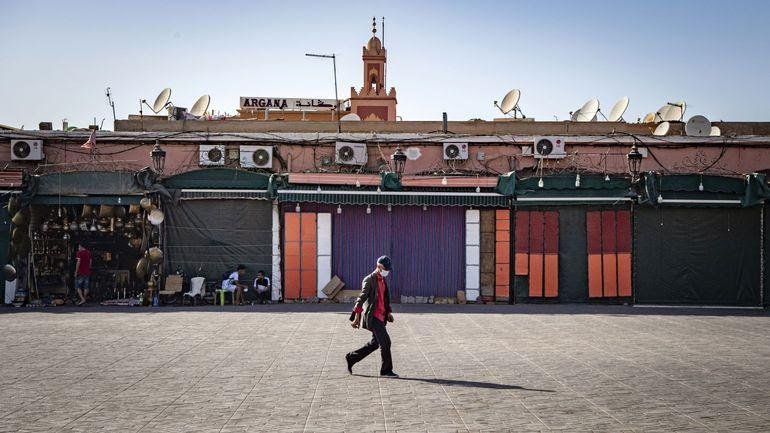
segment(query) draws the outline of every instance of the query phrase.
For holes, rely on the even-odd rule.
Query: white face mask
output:
[[[390,272],[386,270],[382,270],[381,269],[380,274],[383,277],[387,277],[389,273]]]

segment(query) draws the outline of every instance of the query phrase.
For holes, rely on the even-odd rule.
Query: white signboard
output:
[[[284,110],[331,110],[335,108],[336,104],[335,99],[318,99],[296,98],[268,97],[240,97],[240,108],[246,110],[252,109],[255,110],[269,109]]]

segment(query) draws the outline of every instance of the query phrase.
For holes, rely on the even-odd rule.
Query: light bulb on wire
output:
[[[538,186],[539,188],[543,188],[544,186],[544,181],[542,177],[540,177],[538,182]]]
[[[441,181],[442,186],[443,185],[447,185],[448,183],[447,177],[445,176],[444,176]]]
[[[576,176],[575,185],[575,187],[580,187],[581,185],[581,178],[579,172]]]

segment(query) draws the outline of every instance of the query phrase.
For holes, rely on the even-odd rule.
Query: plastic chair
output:
[[[189,296],[192,300],[194,306],[197,303],[196,296],[202,300],[205,295],[205,277],[195,277],[190,279],[190,292],[183,293],[183,301]]]

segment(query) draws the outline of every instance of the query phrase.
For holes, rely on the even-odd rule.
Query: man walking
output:
[[[351,315],[352,327],[356,329],[360,327],[363,312],[363,327],[373,333],[371,341],[362,347],[346,355],[346,359],[348,372],[352,374],[352,366],[379,348],[381,352],[382,363],[379,376],[392,377],[399,377],[393,370],[391,352],[391,342],[386,329],[386,322],[393,322],[393,319],[388,288],[385,279],[392,269],[391,259],[387,256],[381,256],[377,261],[376,269],[363,279],[361,292],[355,303],[354,309]],[[366,302],[366,311],[362,308]]]
[[[80,299],[77,305],[82,305],[86,303],[86,298],[89,292],[90,277],[91,271],[92,259],[90,251],[86,249],[82,243],[78,243],[78,250],[76,254],[76,267],[75,265],[76,273],[76,285],[77,293]]]

